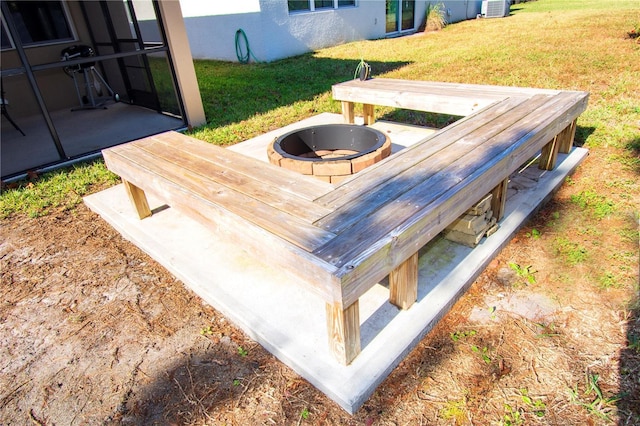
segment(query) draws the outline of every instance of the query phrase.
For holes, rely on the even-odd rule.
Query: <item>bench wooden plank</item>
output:
[[[344,82],[331,86],[334,99],[347,102],[368,103],[376,105],[399,106],[406,102],[400,96],[394,97],[395,101],[393,105],[388,105],[379,101],[386,102],[395,94],[406,95],[415,100],[421,96],[426,97],[432,96],[446,98],[451,97],[458,102],[462,98],[467,97],[465,104],[472,107],[478,98],[483,102],[491,102],[509,97],[521,96],[527,98],[539,94],[554,95],[560,92],[558,90],[472,84],[426,81],[390,79],[375,78],[363,81],[357,79]],[[434,110],[426,110],[437,113],[445,113],[437,105]],[[375,98],[382,94],[382,99]],[[417,106],[422,108],[419,102]]]
[[[462,116],[468,115],[483,108],[496,100],[496,98],[478,97],[471,100],[467,97],[446,95],[446,94],[439,95],[433,94],[425,95],[421,94],[407,93],[395,90],[376,90],[375,94],[367,90],[362,92],[356,87],[346,87],[342,88],[335,88],[333,92],[333,97],[338,100],[347,99],[353,99],[353,102],[363,103],[365,105],[379,105],[412,110],[425,111]]]
[[[315,223],[324,229],[337,234],[376,213],[383,205],[391,202],[418,185],[443,172],[448,166],[461,157],[478,149],[478,147],[491,138],[499,134],[533,112],[537,108],[550,103],[549,97],[541,96],[527,103],[521,103],[512,108],[512,102],[506,102],[505,108],[498,110],[499,115],[486,115],[492,120],[476,122],[477,128],[468,123],[464,128],[467,133],[464,137],[450,136],[446,129],[427,143],[420,143],[411,157],[417,162],[401,172],[407,165],[402,163],[400,167],[391,167],[395,165],[393,160],[402,160],[399,156],[389,162],[390,170],[398,171],[397,175],[381,180],[375,191],[363,192],[361,196],[353,199],[353,191],[348,200],[344,197],[340,200],[346,203],[336,208],[333,213]],[[370,186],[368,175],[357,176],[366,186]],[[395,208],[400,210],[404,207],[396,202]],[[414,207],[406,207],[411,215]]]
[[[470,207],[479,198],[488,193],[504,180],[506,176],[530,158],[551,138],[560,131],[566,118],[575,116],[584,110],[585,104],[580,102],[574,103],[567,100],[554,107],[556,113],[546,116],[542,108],[538,114],[532,114],[522,126],[516,126],[484,144],[480,152],[470,154],[453,163],[447,172],[430,179],[393,202],[384,206],[370,218],[355,225],[329,242],[315,254],[340,268],[337,275],[342,277],[344,304],[360,297],[370,286],[370,282],[384,278],[391,270],[404,261]],[[398,206],[405,206],[400,212]],[[400,225],[391,229],[395,223]],[[416,211],[411,214],[411,207]]]
[[[527,98],[536,95],[543,94],[552,96],[561,92],[561,90],[532,88],[511,86],[486,85],[466,83],[417,80],[410,80],[379,78],[364,81],[356,80],[352,80],[336,84],[337,87],[354,86],[371,90],[380,88],[384,90],[400,90],[410,92],[420,92],[424,94],[429,94],[432,92],[438,94],[447,94],[458,96],[463,96],[466,94],[490,97],[500,100],[510,97],[521,96]]]
[[[427,158],[407,171],[407,177],[402,173],[386,182],[375,190],[335,210],[332,216],[339,220],[327,223],[326,218],[319,222],[333,225],[322,227],[338,234],[346,233],[343,222],[349,221],[358,229],[346,231],[347,237],[340,235],[316,253],[321,254],[343,238],[350,239],[349,245],[353,250],[357,238],[364,238],[374,240],[394,223],[399,223],[407,219],[434,197],[434,191],[445,190],[456,185],[477,169],[483,168],[497,158],[503,157],[508,150],[516,150],[521,144],[525,153],[531,157],[546,144],[550,135],[559,132],[558,127],[563,126],[561,110],[581,109],[576,106],[574,96],[561,93],[552,97],[543,97],[514,109],[479,128],[475,129],[468,135]],[[526,156],[507,170],[502,171],[503,175],[496,185],[528,159]],[[375,216],[375,229],[365,230],[371,216]],[[553,119],[547,118],[547,113],[554,110],[558,111]],[[387,210],[394,211],[385,216],[382,212]],[[379,199],[385,200],[385,205],[379,204]],[[343,246],[338,252],[346,253]],[[373,210],[368,207],[372,204],[376,205]],[[424,187],[425,193],[416,188]],[[332,261],[336,262],[336,256],[332,255]],[[469,204],[478,200],[471,199]],[[525,108],[532,104],[534,108]],[[452,222],[458,216],[450,218]],[[340,215],[343,208],[346,212]],[[358,178],[366,179],[366,175]]]
[[[450,135],[448,128],[433,136],[426,142],[419,142],[409,158],[417,160],[403,171],[407,162],[397,165],[396,161],[402,161],[402,156],[396,155],[388,161],[395,166],[383,170],[398,170],[397,175],[370,180],[366,169],[345,186],[352,190],[338,200],[343,204],[334,202],[330,205],[335,209],[333,213],[319,220],[316,224],[326,230],[338,234],[354,224],[365,223],[367,216],[371,214],[379,215],[378,211],[382,205],[397,199],[404,193],[431,177],[443,172],[444,168],[462,156],[477,149],[479,145],[500,133],[502,138],[516,138],[517,134],[527,129],[533,119],[537,119],[543,116],[557,104],[569,105],[574,103],[573,95],[559,94],[552,97],[543,96],[535,97],[527,102],[512,108],[498,110],[502,115],[486,115],[493,119],[475,128],[469,122],[463,127],[468,133],[462,137],[458,135]],[[358,191],[351,188],[360,181],[370,191]],[[340,188],[322,199],[324,200],[337,193]],[[378,183],[375,191],[370,190]],[[469,162],[474,163],[473,157]],[[370,172],[375,174],[375,169]]]
[[[178,163],[182,167],[189,170],[230,189],[246,195],[281,211],[290,214],[310,223],[327,214],[331,211],[289,191],[283,190],[278,185],[265,185],[264,181],[256,179],[249,174],[243,173],[247,165],[239,162],[232,164],[221,164],[214,156],[202,154],[210,154],[208,149],[203,153],[199,152],[192,144],[165,144],[152,137],[136,142],[136,147],[143,149],[152,155],[172,163]],[[248,162],[255,169],[256,165]],[[210,147],[204,144],[205,149]]]
[[[238,173],[265,184],[276,187],[281,191],[285,191],[302,198],[313,201],[318,196],[332,191],[334,187],[330,184],[308,176],[302,176],[296,173],[235,152],[176,132],[168,132],[150,137],[149,139],[182,149],[209,162],[226,167],[234,173]]]
[[[172,187],[166,192],[188,192],[199,198],[203,208],[216,206],[245,219],[267,231],[276,235],[307,251],[311,251],[332,239],[336,235],[322,230],[299,218],[274,208],[257,200],[219,184],[208,177],[185,167],[189,165],[181,162],[176,163],[161,157],[155,156],[134,144],[125,144],[112,149],[107,153],[108,168],[131,182],[136,182],[136,186],[143,187],[146,180],[152,181],[153,188],[164,184]]]
[[[514,108],[523,100],[510,98],[502,102],[494,104],[479,114],[469,116],[455,122],[442,131],[430,135],[421,141],[365,169],[346,181],[341,183],[331,192],[319,197],[315,202],[330,208],[336,208],[344,205],[350,201],[358,198],[365,194],[370,193],[372,189],[386,183],[396,175],[405,171],[437,152],[469,134],[478,127],[490,122],[496,117]],[[393,167],[386,167],[389,162],[393,163]]]
[[[363,114],[365,124],[369,125],[375,123],[374,105],[380,105],[413,110],[464,116],[479,111],[493,102],[502,100],[508,97],[518,97],[527,98],[538,94],[555,95],[560,91],[554,90],[500,86],[422,81],[387,79],[373,79],[362,81],[356,79],[337,84],[332,87],[333,98],[343,102],[343,115],[347,123],[354,123],[354,103],[363,103]]]

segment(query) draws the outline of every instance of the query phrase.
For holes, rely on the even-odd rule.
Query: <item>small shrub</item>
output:
[[[445,11],[443,3],[438,3],[434,5],[428,2],[425,17],[425,31],[437,31],[443,29],[447,24],[445,16]]]

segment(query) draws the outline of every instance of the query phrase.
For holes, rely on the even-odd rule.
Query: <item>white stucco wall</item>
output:
[[[180,0],[189,3],[183,6],[185,24],[193,57],[197,59],[213,59],[231,61],[237,61],[235,38],[237,29],[242,29],[246,35],[253,55],[257,60],[267,62],[357,40],[374,39],[386,37],[385,30],[385,0],[357,0],[355,7],[347,7],[336,9],[326,9],[310,12],[289,13],[286,0],[238,0],[247,5],[246,12],[240,12],[241,7],[236,7],[237,13],[208,15],[194,11],[190,12],[193,0]],[[443,3],[447,19],[450,23],[473,18],[480,12],[481,0],[452,0],[437,2]],[[429,1],[416,0],[415,13],[415,30],[421,25]],[[241,48],[246,47],[242,41]]]
[[[245,32],[253,55],[260,61],[271,61],[304,53],[322,48],[356,40],[379,38],[385,36],[384,20],[385,16],[385,2],[378,0],[361,0],[357,6],[308,12],[289,13],[286,0],[260,0],[260,11],[224,15],[185,17],[185,24],[194,58],[237,61],[235,41],[236,30],[241,29]]]
[[[452,0],[448,1],[442,1],[446,13],[445,17],[448,23],[453,23],[470,19],[475,19],[477,15],[481,12],[481,6],[482,0]],[[430,2],[425,2],[425,11],[426,9],[426,4]],[[435,1],[430,3],[435,4]]]

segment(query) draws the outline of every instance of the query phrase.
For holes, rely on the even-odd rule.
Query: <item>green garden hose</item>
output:
[[[357,66],[355,71],[354,74],[354,79],[358,78],[362,81],[369,79],[371,75],[371,68],[369,64],[362,59],[361,60]]]
[[[237,29],[235,36],[235,42],[236,54],[237,58],[240,63],[245,64],[249,63],[251,56],[255,62],[259,62],[251,50],[249,44],[248,39],[245,33],[242,29]],[[240,40],[242,37],[246,53],[243,53],[243,51]]]

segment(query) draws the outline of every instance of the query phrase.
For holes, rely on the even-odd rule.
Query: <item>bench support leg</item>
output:
[[[363,104],[363,108],[364,124],[367,125],[371,125],[375,123],[375,120],[374,105],[370,104]]]
[[[491,203],[491,209],[496,220],[499,221],[503,218],[506,203],[507,193],[509,178],[507,177],[491,191],[492,196]]]
[[[147,217],[151,216],[152,213],[149,207],[147,199],[145,194],[143,190],[129,182],[123,179],[123,183],[128,196],[132,203],[140,219],[143,219]]]
[[[542,148],[539,168],[543,170],[554,170],[558,152],[565,153],[569,153],[572,147],[576,129],[576,119],[574,121],[553,138],[554,139]]]
[[[560,142],[559,145],[559,152],[567,154],[570,152],[573,145],[576,130],[576,126],[577,120],[575,120],[561,132],[558,136]]]
[[[418,254],[417,252],[395,269],[389,274],[390,294],[390,303],[402,309],[408,309],[417,299],[418,277]]]
[[[354,103],[346,101],[342,101],[342,112],[344,121],[349,124],[353,124],[355,120],[354,107]]]
[[[332,304],[326,303],[327,325],[330,349],[336,359],[341,363],[345,365],[349,365],[361,351],[359,313],[359,303],[357,300],[345,309],[343,304],[338,302]]]
[[[553,170],[556,162],[559,144],[558,143],[558,135],[553,140],[548,143],[542,148],[540,160],[539,164],[539,168],[543,170]]]
[[[554,170],[558,152],[565,153],[569,153],[572,147],[576,129],[576,120],[575,120],[564,129],[550,142],[542,149],[539,168],[545,170]]]

